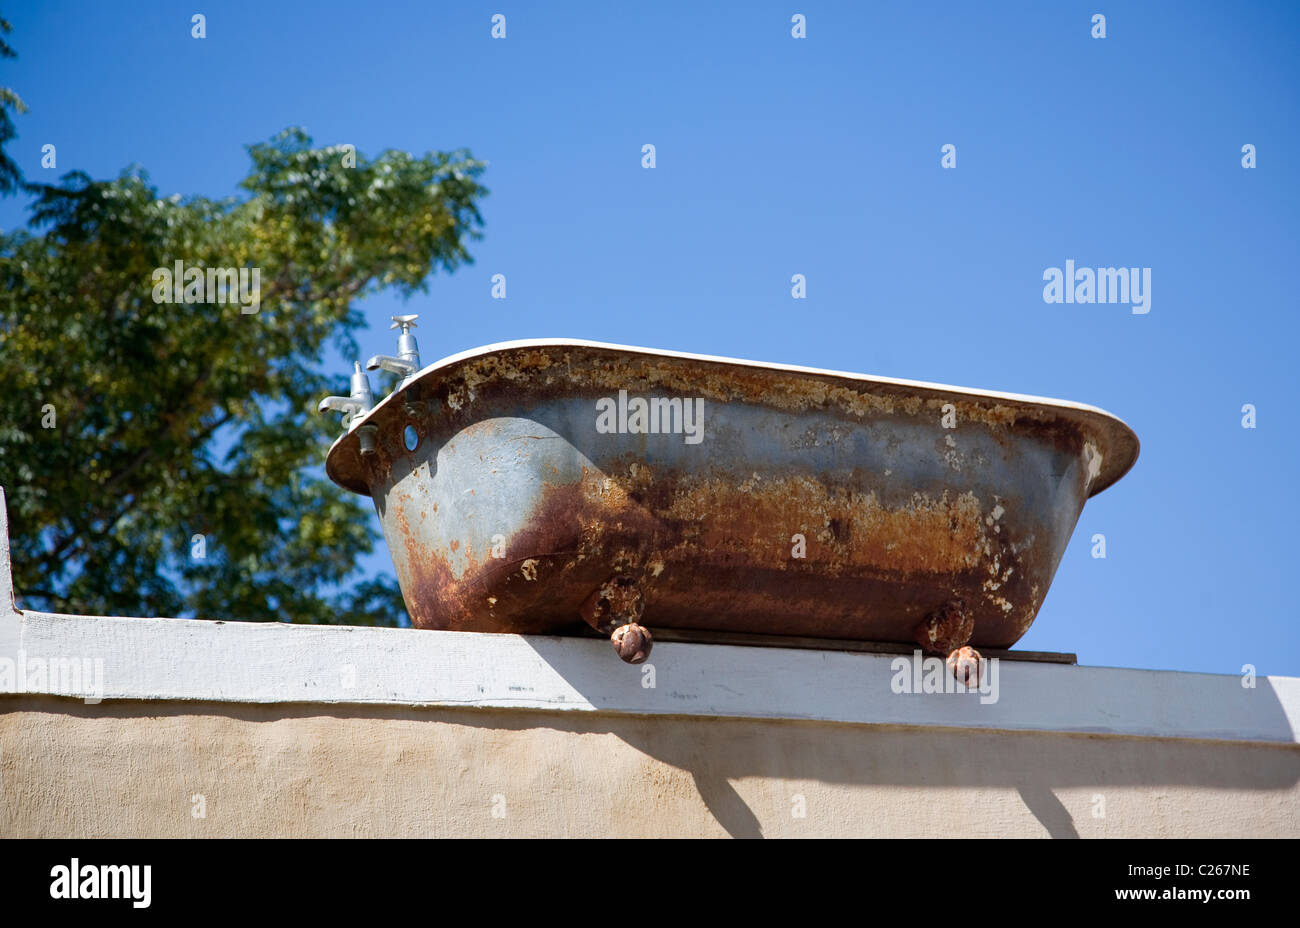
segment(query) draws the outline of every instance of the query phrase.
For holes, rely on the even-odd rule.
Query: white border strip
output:
[[[623,665],[604,640],[273,623],[223,623],[195,620],[71,616],[31,612],[4,615],[0,606],[0,659],[102,661],[102,688],[50,679],[34,690],[74,698],[262,703],[430,706],[610,712],[629,715],[764,718],[874,725],[931,726],[1300,744],[1300,678],[1260,677],[1247,689],[1238,677],[1007,661],[1000,662],[997,702],[982,703],[979,694],[897,694],[891,690],[893,655],[676,643],[657,644],[651,659],[655,685],[649,688],[646,666]]]

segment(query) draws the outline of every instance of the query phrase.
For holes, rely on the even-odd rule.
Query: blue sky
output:
[[[30,105],[11,153],[34,181],[77,168],[103,178],[139,162],[164,194],[233,195],[249,164],[243,146],[300,124],[321,144],[353,143],[363,152],[467,148],[488,162],[485,238],[472,249],[477,261],[405,304],[387,293],[366,301],[362,353],[391,352],[390,313],[418,312],[424,361],[486,343],[523,337],[568,336],[1051,396],[1098,405],[1128,421],[1144,444],[1136,469],[1087,505],[1041,613],[1020,648],[1077,652],[1082,663],[1236,673],[1248,662],[1261,672],[1300,675],[1300,609],[1295,600],[1297,337],[1300,181],[1286,160],[1300,150],[1300,3],[517,3],[198,3],[32,3],[7,6],[19,59],[3,75]],[[1043,303],[1043,272],[1065,264],[1152,268],[1151,312],[1134,316],[1126,305]],[[25,223],[24,200],[0,201],[0,227]],[[40,146],[57,144],[58,172],[41,171]],[[490,277],[507,275],[508,300],[491,300]],[[807,300],[790,298],[793,273],[807,275]],[[190,38],[192,13],[207,16],[207,39]],[[506,15],[507,39],[490,38],[492,13]],[[807,16],[807,39],[790,37],[792,14]],[[1258,428],[1240,427],[1244,403],[1257,406]],[[657,167],[641,169],[641,145],[656,145]],[[1107,558],[1091,558],[1089,538],[1106,535]],[[942,145],[956,145],[957,168],[940,168]],[[1256,145],[1258,168],[1242,169],[1241,147]],[[1106,14],[1107,38],[1090,37],[1095,12]],[[383,548],[366,567],[389,570]]]

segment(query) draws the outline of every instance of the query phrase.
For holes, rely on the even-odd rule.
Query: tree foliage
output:
[[[12,194],[25,185],[20,167],[4,151],[5,146],[9,144],[17,135],[16,127],[9,110],[21,114],[27,111],[26,104],[15,91],[7,87],[0,87],[0,196]],[[12,23],[0,17],[0,59],[14,59],[18,56],[9,44],[6,37],[12,30]]]
[[[323,350],[330,344],[355,357],[354,332],[364,323],[354,304],[368,293],[391,286],[406,294],[424,289],[429,274],[471,261],[465,243],[479,237],[482,164],[463,151],[416,156],[392,150],[370,160],[346,146],[318,148],[298,129],[249,148],[252,165],[239,198],[162,197],[138,168],[106,181],[72,172],[59,185],[38,187],[29,229],[0,236],[0,477],[8,493],[16,587],[28,607],[70,612],[393,625],[402,610],[400,595],[387,578],[358,578],[354,561],[374,545],[366,502],[334,486],[323,475],[324,450],[339,431],[337,419],[314,412],[321,395],[347,392],[347,371],[320,373]],[[155,303],[153,272],[179,260],[192,267],[261,268],[260,311],[245,315],[237,303]],[[194,535],[202,535],[205,558],[192,558]]]

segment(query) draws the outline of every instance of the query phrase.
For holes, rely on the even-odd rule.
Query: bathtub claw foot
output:
[[[957,681],[968,689],[978,689],[979,681],[981,656],[977,650],[969,646],[964,646],[952,651],[946,659],[946,665],[953,674]]]
[[[611,635],[611,642],[616,652],[623,661],[630,664],[639,664],[644,662],[649,656],[653,646],[653,639],[648,629],[636,623],[629,623],[615,628]]]
[[[614,648],[623,661],[634,665],[646,661],[654,642],[649,631],[638,623],[645,609],[644,596],[636,578],[616,574],[589,595],[580,608],[581,618],[602,634],[609,635]]]

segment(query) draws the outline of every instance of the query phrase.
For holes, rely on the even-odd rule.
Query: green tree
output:
[[[371,160],[345,146],[315,148],[304,132],[289,129],[269,142],[249,147],[252,167],[236,199],[161,197],[138,168],[103,182],[72,172],[57,186],[39,186],[29,229],[0,236],[0,472],[9,500],[16,589],[30,608],[97,614],[166,615],[357,624],[396,624],[403,608],[398,590],[387,578],[358,578],[354,563],[376,541],[365,502],[333,485],[323,475],[323,453],[340,430],[336,416],[317,415],[314,405],[325,393],[347,393],[347,372],[319,373],[327,344],[355,358],[354,333],[363,323],[355,302],[375,290],[422,291],[430,274],[471,261],[465,242],[479,237],[482,164],[463,150],[417,157],[391,149]],[[246,315],[236,303],[155,303],[153,272],[179,260],[186,266],[261,268],[260,311]],[[206,558],[192,559],[191,536],[204,535]]]
[[[27,106],[15,91],[6,87],[0,87],[0,196],[10,195],[25,186],[21,169],[3,150],[17,135],[16,127],[10,114],[10,109],[19,114],[27,112]],[[12,30],[12,23],[0,17],[0,59],[15,59],[17,54],[8,43],[6,37]]]

